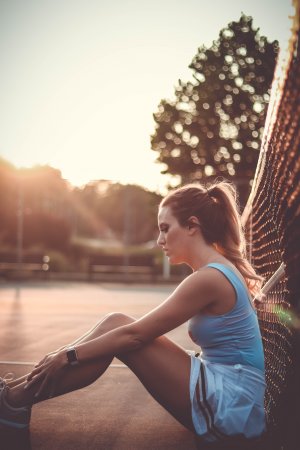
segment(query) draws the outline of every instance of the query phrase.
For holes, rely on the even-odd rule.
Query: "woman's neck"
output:
[[[216,250],[214,246],[210,245],[206,245],[201,247],[200,249],[195,248],[193,252],[190,256],[189,262],[187,263],[193,271],[196,271],[210,263],[219,263],[231,265],[233,264],[229,261],[221,254]]]

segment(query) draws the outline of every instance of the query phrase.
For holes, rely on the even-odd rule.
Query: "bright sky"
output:
[[[17,166],[29,167],[36,164],[48,164],[61,170],[63,176],[74,185],[81,185],[93,179],[110,179],[142,185],[152,190],[162,189],[166,179],[160,172],[160,166],[154,163],[156,153],[150,150],[150,136],[154,131],[153,114],[162,98],[171,98],[178,79],[192,79],[192,73],[188,66],[200,45],[210,45],[218,36],[219,31],[231,21],[239,19],[241,12],[253,16],[255,26],[271,40],[285,41],[290,29],[291,0],[211,0],[207,2],[200,0],[121,0],[115,1],[95,0],[0,0],[0,155]]]

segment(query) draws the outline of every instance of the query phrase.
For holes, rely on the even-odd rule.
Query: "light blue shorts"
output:
[[[226,440],[228,436],[243,435],[246,439],[260,436],[265,430],[266,426],[265,419],[264,403],[265,381],[263,373],[258,369],[240,364],[230,365],[209,362],[190,354],[191,358],[190,389],[190,397],[192,409],[192,419],[196,433],[207,442],[212,442]]]

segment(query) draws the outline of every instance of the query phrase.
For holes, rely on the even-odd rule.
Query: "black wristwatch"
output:
[[[68,348],[67,348],[66,352],[68,363],[73,366],[78,365],[79,363],[76,350],[74,347],[70,347]]]

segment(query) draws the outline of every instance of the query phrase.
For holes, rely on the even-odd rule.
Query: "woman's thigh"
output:
[[[116,355],[118,359],[125,363],[139,379],[151,395],[182,424],[193,431],[189,390],[190,366],[190,356],[186,353],[184,349],[173,343],[168,337],[163,336],[156,339],[138,350]],[[87,341],[103,334],[117,327],[134,322],[137,319],[121,313],[112,313],[102,320],[89,336],[83,340]]]
[[[189,389],[190,369],[190,357],[182,348],[178,346],[165,336],[156,339],[142,348],[125,354],[117,355],[117,358],[124,362],[139,379],[151,395],[172,415],[182,424],[192,431],[194,431],[191,415],[191,409]]]

